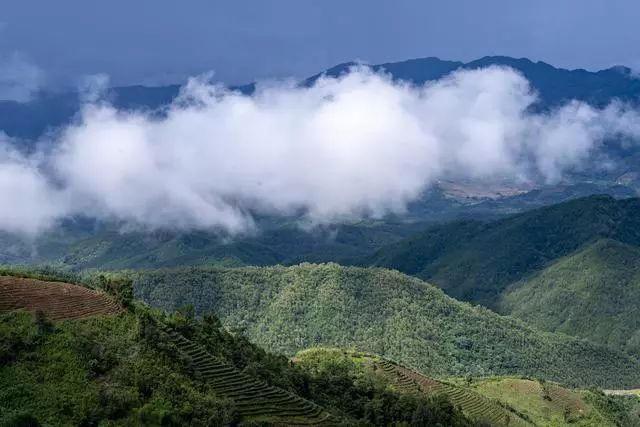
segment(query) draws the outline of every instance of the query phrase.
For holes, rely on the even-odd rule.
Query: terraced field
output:
[[[123,309],[118,305],[106,294],[80,286],[59,282],[53,282],[9,276],[0,276],[0,312],[4,312],[19,309],[25,309],[29,311],[42,311],[50,320],[75,319],[100,315],[111,315],[120,313]]]
[[[514,412],[504,407],[497,402],[473,391],[451,384],[433,379],[395,364],[385,359],[378,359],[373,362],[381,371],[393,379],[397,388],[406,392],[418,391],[426,393],[443,393],[470,418],[497,426],[528,426],[533,425]]]
[[[233,400],[239,412],[244,419],[255,421],[265,421],[279,425],[297,426],[308,425],[330,425],[333,417],[322,408],[315,404],[278,387],[274,387],[242,373],[233,366],[224,362],[207,352],[204,347],[191,341],[175,331],[165,330],[166,334],[177,347],[182,354],[190,359],[196,371],[211,387],[215,393]]]
[[[596,426],[600,427],[617,425],[614,421],[603,412],[601,407],[595,404],[597,397],[592,391],[571,389],[556,383],[525,378],[503,377],[477,378],[463,386],[482,395],[499,401],[516,408],[530,420],[537,425],[557,425]]]

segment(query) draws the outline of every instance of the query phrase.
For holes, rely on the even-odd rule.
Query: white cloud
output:
[[[89,104],[83,110],[81,119],[64,130],[50,152],[38,154],[38,161],[16,157],[3,168],[6,184],[0,197],[11,201],[12,176],[20,185],[22,211],[46,204],[36,217],[0,217],[0,229],[36,231],[62,216],[83,213],[100,218],[112,218],[153,227],[218,228],[234,234],[254,226],[250,212],[285,214],[301,211],[313,223],[332,222],[354,217],[400,212],[438,178],[492,179],[497,178],[558,180],[566,170],[584,164],[607,136],[639,137],[638,113],[615,104],[602,111],[576,101],[550,113],[534,114],[529,111],[536,98],[527,81],[513,70],[493,67],[480,70],[462,71],[423,87],[411,87],[361,67],[338,79],[324,78],[306,89],[286,83],[261,87],[250,97],[208,83],[206,78],[189,80],[178,100],[161,117],[119,111],[106,104]]]
[[[0,230],[9,232],[33,234],[48,228],[60,217],[68,213],[68,207],[61,193],[53,187],[49,179],[39,171],[35,158],[27,158],[14,149],[5,134],[0,133],[0,199],[3,205],[0,211]]]
[[[14,53],[6,56],[0,56],[0,100],[9,100],[21,102],[29,101],[32,97],[40,88],[43,82],[44,77],[43,72],[23,55],[18,53]]]

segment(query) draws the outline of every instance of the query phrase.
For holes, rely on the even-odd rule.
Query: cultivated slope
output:
[[[561,332],[589,339],[593,341],[640,354],[640,252],[639,248],[608,239],[602,239],[560,260],[531,277],[516,283],[505,292],[500,303],[500,310],[518,317],[542,329]]]
[[[134,275],[135,293],[150,304],[170,310],[191,303],[199,314],[213,309],[229,327],[242,328],[252,340],[270,350],[290,354],[313,345],[323,345],[358,349],[383,355],[432,375],[452,375],[525,374],[570,384],[607,386],[612,389],[640,385],[640,367],[638,361],[606,348],[558,334],[541,333],[514,319],[500,316],[485,309],[458,302],[431,285],[397,272],[376,268],[341,267],[335,264],[321,265],[304,264],[292,267],[184,269],[143,272]]]
[[[330,348],[316,347],[296,353],[295,363],[303,369],[314,371],[332,370],[338,371],[348,366],[364,375],[374,373],[389,380],[393,389],[406,393],[420,393],[430,396],[445,396],[472,420],[494,426],[588,426],[599,427],[621,425],[636,425],[639,420],[640,398],[632,396],[611,399],[601,392],[592,390],[571,389],[556,383],[518,377],[450,378],[446,380],[438,380],[374,354]],[[609,393],[622,393],[622,391],[609,391]]]
[[[384,359],[374,361],[377,368],[392,380],[396,388],[408,392],[421,392],[427,394],[445,394],[453,404],[460,407],[466,415],[472,419],[498,426],[508,425],[513,426],[528,426],[533,425],[516,413],[502,406],[497,402],[487,398],[479,393],[451,384],[433,379]]]
[[[612,401],[602,394],[592,390],[574,390],[552,382],[547,382],[524,378],[499,377],[495,378],[483,378],[466,381],[460,385],[470,392],[474,392],[486,398],[494,400],[507,407],[513,408],[533,425],[544,426],[591,426],[598,427],[622,425],[632,425],[640,419],[633,411],[615,411],[615,405],[606,405]],[[640,408],[640,398],[629,402],[630,407]]]
[[[231,399],[241,416],[247,419],[260,420],[289,425],[317,425],[328,424],[331,420],[330,415],[319,406],[294,394],[267,384],[241,372],[232,365],[212,355],[202,346],[186,338],[177,332],[169,330],[165,333],[183,355],[187,358],[201,377],[210,387],[213,392],[221,396]]]
[[[24,309],[30,311],[41,311],[50,319],[55,320],[84,318],[82,317],[116,314],[122,312],[122,308],[117,305],[111,298],[102,292],[89,289],[81,286],[58,282],[52,282],[33,279],[8,276],[0,276],[0,313],[18,309]]]

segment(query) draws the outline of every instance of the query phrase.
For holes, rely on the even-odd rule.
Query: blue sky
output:
[[[596,69],[618,64],[640,66],[640,33],[637,29],[640,5],[637,1],[576,0],[572,1],[450,0],[443,2],[411,0],[380,1],[372,0],[303,0],[225,1],[113,0],[106,2],[79,0],[40,1],[30,0],[0,0],[0,59],[18,57],[41,69],[44,82],[50,85],[74,85],[84,74],[107,73],[114,84],[179,82],[187,76],[214,69],[218,79],[232,84],[270,77],[305,76],[343,61],[359,59],[375,63],[430,56],[460,60],[471,60],[482,56],[498,54],[542,60],[563,67]]]

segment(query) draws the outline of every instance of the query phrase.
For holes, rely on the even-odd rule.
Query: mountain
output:
[[[32,100],[24,103],[13,101],[0,100],[0,130],[12,137],[25,140],[34,140],[59,127],[70,123],[79,112],[83,102],[82,95],[77,92],[64,92],[58,93],[42,92]],[[114,87],[107,90],[104,97],[115,106],[122,109],[154,110],[168,104],[178,95],[180,86],[176,85],[153,87],[137,86]]]
[[[608,196],[592,196],[533,210],[491,222],[462,222],[435,226],[382,249],[362,263],[396,269],[406,273],[415,275],[438,286],[455,298],[495,307],[501,295],[509,285],[545,267],[557,259],[573,252],[590,242],[603,238],[611,238],[627,244],[640,245],[640,199],[634,198],[617,200]]]
[[[194,268],[131,272],[136,296],[152,305],[169,311],[187,305],[193,305],[196,315],[213,310],[228,327],[238,329],[253,341],[271,351],[293,355],[298,351],[316,345],[348,348],[377,353],[428,374],[441,377],[465,375],[527,375],[579,386],[596,385],[618,388],[640,384],[640,362],[619,352],[562,334],[542,333],[513,318],[500,316],[482,307],[474,307],[448,297],[440,290],[418,279],[384,269],[347,267],[331,264],[320,265],[302,264],[294,267]]]
[[[609,239],[601,239],[557,261],[532,276],[515,283],[505,290],[498,304],[500,311],[515,316],[540,329],[560,332],[589,339],[594,342],[640,354],[640,317],[637,312],[640,305],[640,248]]]

